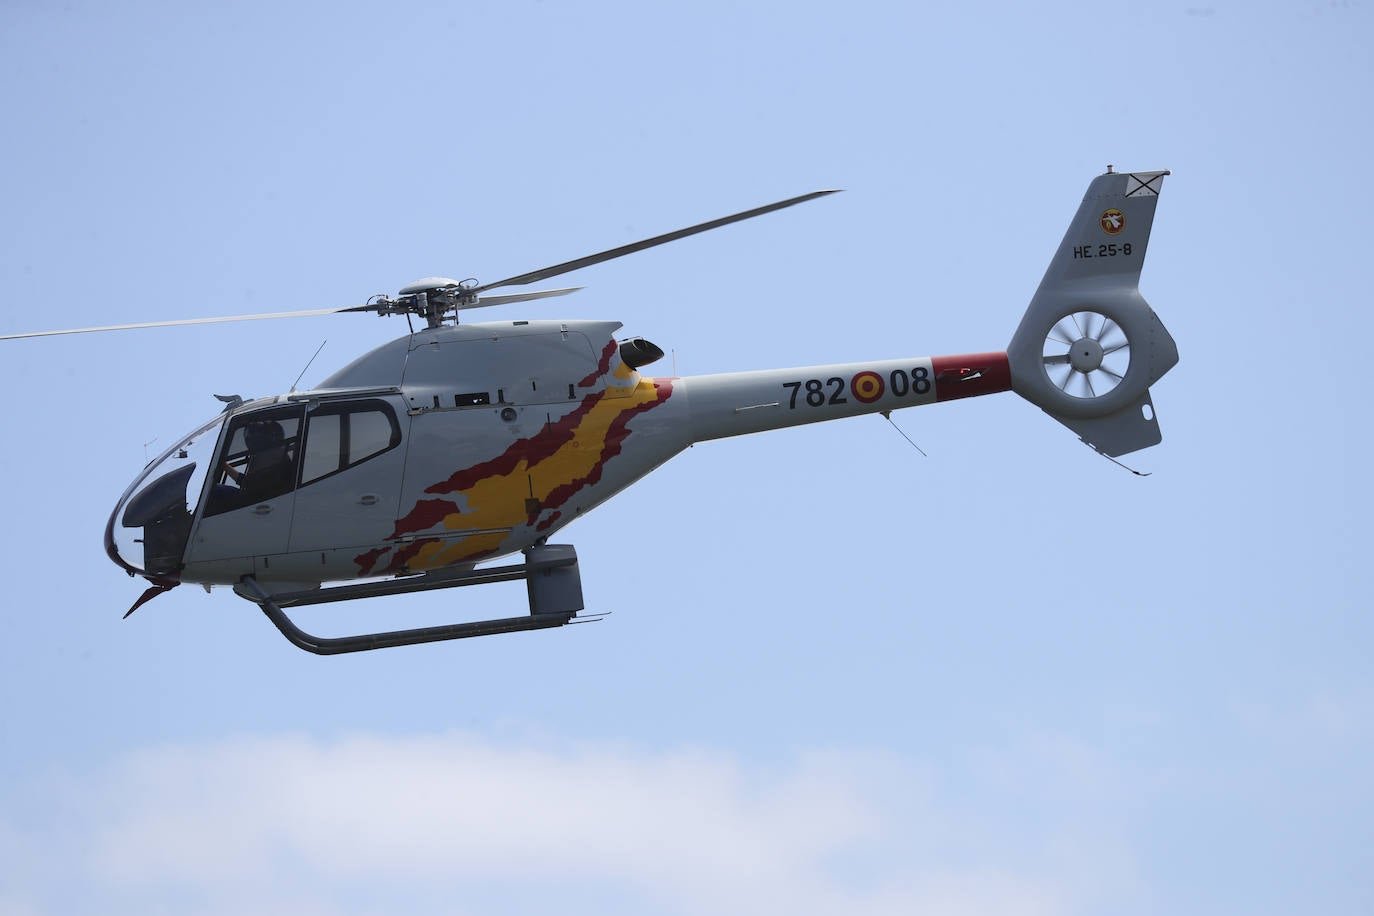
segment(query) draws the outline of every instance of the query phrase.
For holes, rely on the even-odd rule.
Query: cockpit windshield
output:
[[[106,549],[114,561],[130,572],[156,578],[175,578],[179,571],[206,476],[225,417],[221,415],[202,426],[150,463],[125,493],[113,512],[106,529]]]

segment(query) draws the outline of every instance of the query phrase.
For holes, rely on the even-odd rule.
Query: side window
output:
[[[307,483],[339,470],[343,420],[341,414],[326,414],[314,413],[309,420],[309,430],[303,460],[302,482]]]
[[[374,409],[350,413],[349,418],[349,432],[347,456],[347,465],[356,464],[393,446],[394,422],[389,414]]]
[[[361,463],[398,445],[401,439],[400,430],[393,409],[383,401],[370,400],[351,404],[328,404],[320,406],[308,415],[302,485],[308,484]]]
[[[207,516],[266,501],[290,492],[295,486],[300,441],[301,411],[299,407],[254,412],[236,417],[225,434],[225,446],[213,471],[216,476],[205,511]]]

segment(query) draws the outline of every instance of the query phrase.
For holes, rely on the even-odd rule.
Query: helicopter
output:
[[[1179,361],[1176,344],[1139,291],[1138,283],[1165,171],[1119,172],[1111,168],[1093,179],[1006,350],[680,377],[643,374],[665,352],[642,337],[617,338],[621,322],[591,320],[515,320],[460,324],[462,311],[570,294],[575,288],[488,295],[489,291],[534,283],[649,248],[836,193],[820,190],[491,283],[429,276],[358,306],[0,335],[0,339],[354,312],[406,316],[409,332],[358,357],[309,390],[250,400],[218,395],[224,409],[149,462],[118,499],[104,530],[105,551],[117,567],[150,583],[125,616],[178,585],[225,586],[258,606],[289,642],[310,653],[329,655],[562,626],[603,617],[586,613],[575,546],[549,543],[549,537],[697,442],[1011,391],[1030,401],[1111,460],[1163,441],[1149,388]],[[305,633],[286,613],[287,608],[517,580],[527,583],[528,614],[338,638]],[[495,567],[481,564],[518,554],[522,561]]]

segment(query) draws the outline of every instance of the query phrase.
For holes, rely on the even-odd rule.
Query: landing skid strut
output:
[[[571,622],[584,607],[575,550],[572,545],[540,545],[525,551],[525,563],[479,570],[429,573],[421,576],[330,588],[270,594],[251,576],[244,577],[235,591],[256,604],[291,643],[304,650],[319,655],[331,655],[416,644],[557,627]],[[528,591],[530,614],[523,616],[342,637],[318,637],[302,630],[282,611],[283,606],[294,607],[507,581],[525,579]]]

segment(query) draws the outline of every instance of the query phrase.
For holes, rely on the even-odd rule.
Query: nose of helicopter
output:
[[[141,481],[115,506],[106,525],[106,551],[114,561],[128,573],[173,581],[181,571],[181,558],[191,534],[192,507],[187,507],[187,485],[196,469],[195,460]]]
[[[105,529],[105,549],[111,560],[131,575],[141,575],[151,579],[172,582],[178,581],[208,466],[224,420],[221,416],[199,428],[149,464],[124,493],[114,508]]]
[[[187,485],[196,470],[196,462],[189,462],[151,477],[143,477],[117,504],[106,526],[106,550],[115,563],[131,573],[161,579],[175,579],[180,571],[183,554],[189,537],[193,514],[187,503]]]
[[[121,553],[120,544],[117,540],[115,531],[116,521],[125,503],[122,499],[116,506],[106,524],[104,534],[104,546],[107,556],[118,566],[132,576],[146,573],[132,563],[132,558],[127,558]]]

